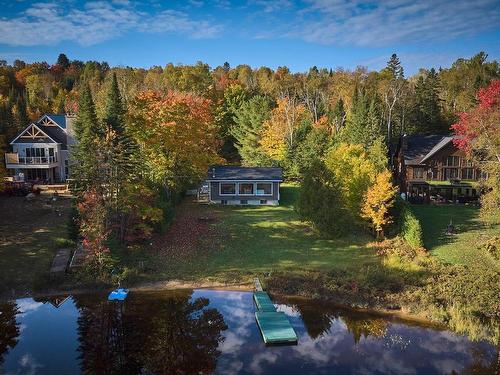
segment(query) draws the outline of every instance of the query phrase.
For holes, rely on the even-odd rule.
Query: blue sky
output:
[[[310,66],[353,69],[359,65],[380,70],[393,52],[399,55],[407,74],[413,74],[421,67],[448,66],[459,57],[469,57],[480,51],[488,52],[490,59],[500,59],[500,0],[352,0],[221,0],[147,1],[135,0],[93,1],[86,2],[75,0],[44,1],[0,0],[0,58],[11,62],[17,58],[27,61],[45,61],[53,63],[62,51],[71,59],[107,61],[112,65],[125,65],[139,67],[162,66],[169,62],[191,64],[201,60],[214,67],[227,61],[233,66],[246,63],[255,68],[264,65],[274,68],[285,65],[294,71],[306,71]]]

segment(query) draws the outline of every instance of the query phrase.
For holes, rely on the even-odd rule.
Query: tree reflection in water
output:
[[[334,319],[340,319],[346,326],[347,331],[352,335],[355,344],[359,343],[361,337],[368,338],[369,336],[382,337],[386,334],[388,325],[388,320],[365,313],[352,310],[347,312],[343,309],[329,304],[325,304],[318,301],[311,301],[290,299],[284,302],[288,304],[293,303],[294,307],[299,311],[303,322],[309,336],[314,339],[329,333],[332,323]]]
[[[143,293],[139,296],[131,295],[124,304],[103,302],[106,297],[92,299],[76,297],[75,301],[80,310],[79,326],[80,356],[82,372],[96,374],[137,374],[209,374],[215,370],[217,359],[220,354],[218,347],[223,340],[222,331],[228,329],[218,309],[208,308],[209,300],[205,298],[191,299],[192,291],[183,292]]]
[[[13,302],[0,302],[0,366],[2,365],[5,359],[6,355],[10,349],[14,348],[18,341],[18,338],[20,333],[19,326],[16,321],[16,315],[18,312],[17,305]]]

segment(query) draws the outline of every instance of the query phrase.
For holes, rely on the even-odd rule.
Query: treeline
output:
[[[487,61],[487,55],[482,52],[469,59],[459,59],[448,68],[422,70],[408,78],[397,56],[393,55],[385,68],[380,71],[370,71],[360,67],[352,71],[312,68],[307,73],[291,73],[287,67],[280,67],[275,70],[265,67],[254,69],[244,64],[233,68],[226,63],[213,69],[201,62],[191,66],[169,64],[164,67],[145,69],[126,67],[111,67],[104,62],[70,60],[62,53],[53,66],[45,62],[28,64],[17,59],[11,66],[0,60],[0,132],[8,142],[31,119],[35,119],[44,113],[75,113],[83,81],[89,86],[98,116],[103,117],[105,110],[106,94],[115,73],[124,106],[127,110],[138,94],[149,91],[158,93],[179,92],[207,100],[220,146],[218,155],[229,162],[247,165],[282,165],[288,178],[299,178],[308,165],[309,155],[323,154],[332,139],[368,146],[381,135],[390,141],[404,133],[448,133],[450,127],[457,119],[457,113],[468,111],[476,104],[475,93],[500,74],[498,61]]]

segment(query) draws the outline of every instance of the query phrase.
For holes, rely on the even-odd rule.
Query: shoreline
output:
[[[445,324],[438,322],[416,315],[399,310],[394,310],[377,307],[361,307],[343,302],[337,302],[325,296],[317,298],[308,297],[301,295],[295,295],[276,293],[270,292],[280,299],[310,301],[332,305],[340,309],[393,319],[403,320],[408,322],[412,322],[436,328],[449,329]],[[171,280],[169,281],[162,281],[141,283],[127,288],[132,292],[156,292],[182,290],[197,289],[204,289],[222,291],[230,291],[251,292],[255,290],[254,282],[228,284],[215,281],[212,282],[204,281],[191,282],[179,280]],[[27,292],[9,297],[5,294],[0,294],[0,301],[20,299],[25,298],[35,298],[52,297],[64,295],[76,295],[98,293],[107,293],[113,289],[113,287],[83,287],[79,288],[31,292]]]

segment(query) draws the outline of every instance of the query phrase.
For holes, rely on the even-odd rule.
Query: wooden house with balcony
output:
[[[30,124],[13,139],[10,143],[12,151],[5,154],[5,161],[6,167],[15,180],[20,181],[28,181],[44,183],[64,182],[68,178],[69,172],[69,160],[70,146],[75,143],[72,124],[74,117],[65,115],[46,114],[37,121]]]
[[[478,168],[466,156],[464,152],[456,147],[453,143],[454,136],[430,135],[406,135],[401,138],[393,156],[393,170],[400,192],[404,193],[409,200],[415,202],[428,202],[432,201],[451,202],[467,202],[477,200],[479,195],[478,182],[483,176]]]

